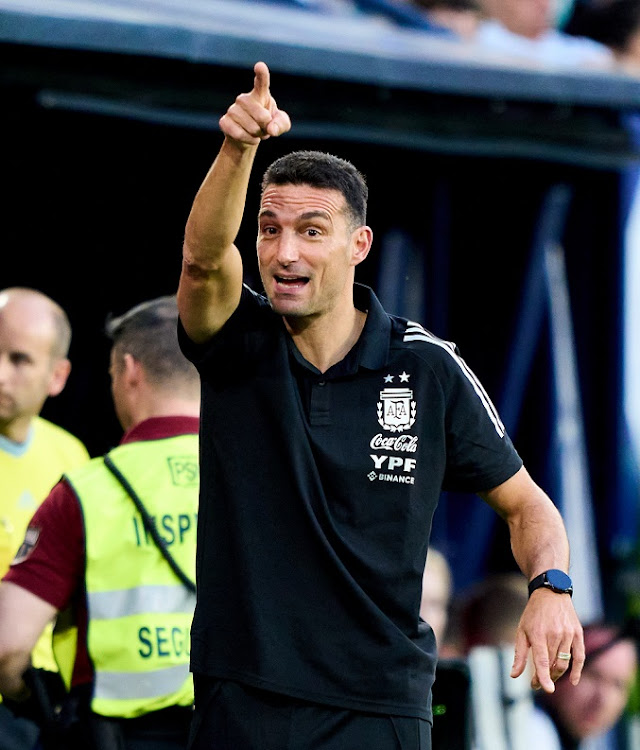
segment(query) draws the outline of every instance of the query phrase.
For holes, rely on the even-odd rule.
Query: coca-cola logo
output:
[[[386,436],[381,433],[377,433],[370,441],[370,447],[373,449],[379,449],[391,451],[413,453],[417,451],[418,437],[409,435],[391,436]]]

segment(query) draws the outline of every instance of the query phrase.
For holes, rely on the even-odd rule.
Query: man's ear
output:
[[[50,378],[48,393],[49,396],[56,396],[61,393],[65,386],[71,370],[71,364],[70,360],[65,358],[56,360]]]
[[[355,266],[362,262],[368,255],[372,245],[373,234],[370,227],[364,225],[359,227],[354,232],[352,236],[353,247],[352,258],[352,264]]]
[[[135,385],[140,382],[141,379],[144,375],[140,362],[130,353],[125,353],[123,356],[124,372],[124,378],[128,384]]]

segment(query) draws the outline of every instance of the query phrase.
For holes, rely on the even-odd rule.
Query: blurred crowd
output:
[[[421,617],[434,625],[440,659],[434,687],[434,700],[445,700],[441,713],[434,716],[434,750],[445,750],[449,747],[447,733],[441,734],[438,727],[448,712],[454,715],[457,725],[466,727],[464,747],[470,750],[491,750],[498,747],[512,750],[636,750],[635,704],[638,682],[640,628],[635,617],[584,623],[586,662],[582,678],[577,686],[571,685],[567,673],[557,682],[554,694],[531,690],[527,673],[514,681],[508,676],[520,619],[529,597],[527,581],[520,572],[494,573],[461,590],[455,590],[452,572],[445,555],[432,545],[429,550],[424,574]],[[455,694],[447,689],[452,673],[466,670],[466,680]],[[450,716],[446,729],[453,724]]]
[[[280,0],[282,4],[328,13],[374,16],[384,23],[433,33],[450,35],[476,47],[479,51],[514,61],[593,69],[617,70],[633,75],[640,75],[640,0],[339,0]]]

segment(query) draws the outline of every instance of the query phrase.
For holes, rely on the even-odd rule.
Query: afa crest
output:
[[[400,432],[411,428],[415,422],[416,414],[416,403],[413,399],[413,391],[408,388],[385,388],[380,393],[380,400],[377,405],[378,421],[383,428],[392,432]]]

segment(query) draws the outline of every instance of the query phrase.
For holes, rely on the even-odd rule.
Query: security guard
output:
[[[0,691],[15,709],[33,710],[37,700],[50,747],[141,750],[176,750],[186,745],[192,712],[193,688],[189,667],[190,627],[195,604],[195,558],[198,482],[199,379],[194,367],[182,356],[177,343],[177,309],[174,297],[164,297],[141,304],[106,325],[112,343],[110,371],[115,409],[125,433],[118,447],[64,476],[32,518],[22,546],[0,585]],[[42,691],[52,704],[43,712],[41,675],[29,669],[29,653],[42,628],[55,617],[54,652],[66,689],[66,698]]]
[[[37,289],[24,287],[10,287],[0,291],[0,576],[5,574],[23,539],[28,523],[38,506],[63,473],[88,461],[90,457],[85,445],[74,435],[40,415],[46,402],[60,394],[66,386],[72,367],[68,356],[72,333],[70,322],[65,310],[53,299]],[[31,750],[37,741],[38,727],[31,722],[17,720],[0,702],[0,750]],[[56,670],[51,643],[51,627],[47,627],[34,648],[32,658],[37,667]]]

